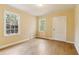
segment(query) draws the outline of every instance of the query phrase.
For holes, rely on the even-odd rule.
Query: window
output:
[[[44,32],[46,29],[46,17],[39,17],[39,31]]]
[[[4,13],[4,35],[6,35],[6,36],[19,34],[19,26],[20,16],[12,12],[6,11]]]

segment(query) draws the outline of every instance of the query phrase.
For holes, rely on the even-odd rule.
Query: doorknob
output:
[[[55,28],[52,29],[55,31]]]

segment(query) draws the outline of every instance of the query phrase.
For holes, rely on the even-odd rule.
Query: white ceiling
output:
[[[10,6],[20,9],[31,14],[35,16],[38,16],[45,15],[51,12],[53,13],[54,12],[60,11],[72,8],[74,8],[74,5],[70,4],[45,4],[42,6],[38,6],[35,4],[10,4]]]

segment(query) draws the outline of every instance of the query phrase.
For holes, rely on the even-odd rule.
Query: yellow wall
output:
[[[54,12],[54,13],[51,13],[46,16],[47,19],[46,21],[47,22],[47,25],[46,26],[47,26],[47,29],[46,32],[39,32],[39,31],[37,31],[38,34],[37,34],[38,37],[44,37],[44,38],[52,38],[52,33],[54,33],[52,32],[52,19],[54,16],[67,16],[67,40],[68,42],[74,42],[74,8],[68,10],[63,10],[64,11]],[[37,21],[38,21],[39,19]],[[39,18],[39,17],[38,18]],[[38,30],[38,29],[37,29]]]
[[[30,31],[29,32],[30,29],[31,24],[32,26],[31,22],[36,20],[37,19],[33,16],[32,16],[29,14],[25,12],[15,8],[11,7],[7,5],[0,5],[0,48],[2,44],[2,46],[5,45],[16,42],[26,39],[26,40],[29,39]],[[18,35],[8,36],[4,36],[4,12],[5,10],[13,12],[19,14],[21,19],[20,20],[20,26],[21,30],[20,28],[20,34]]]

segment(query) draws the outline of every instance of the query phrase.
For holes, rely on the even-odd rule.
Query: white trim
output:
[[[67,41],[63,41],[65,42],[74,44],[74,42]]]
[[[74,44],[74,42],[66,41],[61,41],[64,42],[70,43]],[[56,41],[60,41],[62,40],[58,40]]]
[[[74,44],[75,47],[79,55],[79,47],[76,45],[78,44]]]
[[[17,42],[15,42],[8,44],[0,46],[0,49],[2,49],[13,45],[21,43],[26,41],[30,39],[25,39]]]
[[[50,40],[54,40],[56,39],[51,38],[44,37],[42,37]],[[63,41],[61,42],[65,42],[74,44],[74,42],[67,41]],[[62,41],[60,40],[56,40],[57,41]],[[40,36],[39,38],[41,38]]]

